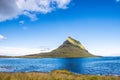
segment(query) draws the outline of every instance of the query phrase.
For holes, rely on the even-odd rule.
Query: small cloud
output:
[[[24,24],[25,22],[26,21],[23,20],[19,21],[19,24]]]
[[[7,38],[5,37],[4,36],[0,34],[0,40],[3,40]]]
[[[55,0],[58,6],[58,8],[65,9],[69,8],[65,5],[68,5],[69,4],[71,0]]]
[[[34,21],[38,19],[35,14],[30,13],[26,11],[25,10],[24,15],[28,16],[31,20],[32,21]]]

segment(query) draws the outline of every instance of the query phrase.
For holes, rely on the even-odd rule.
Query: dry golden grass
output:
[[[40,73],[36,72],[24,73],[2,73],[1,71],[0,76],[0,80],[120,80],[120,76],[101,76],[91,75],[87,75],[75,74],[68,72],[70,71],[62,70],[54,70],[56,71],[52,71],[51,73]]]

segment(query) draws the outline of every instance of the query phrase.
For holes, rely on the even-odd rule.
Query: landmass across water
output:
[[[81,43],[80,41],[76,40],[71,37],[68,37],[67,40],[64,41],[62,45],[61,45],[56,49],[50,52],[44,53],[39,53],[30,55],[22,56],[0,56],[0,58],[69,58],[84,57],[99,57],[95,55],[90,53]]]

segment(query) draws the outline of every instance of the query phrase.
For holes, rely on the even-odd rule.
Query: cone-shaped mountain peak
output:
[[[71,37],[68,37],[66,41],[65,41],[63,45],[66,44],[71,44],[75,46],[79,46],[78,47],[85,50],[85,48],[80,42],[76,40]]]
[[[57,48],[50,52],[42,53],[41,53],[30,55],[23,56],[23,57],[34,58],[39,58],[37,57],[43,58],[50,57],[55,58],[59,58],[59,57],[63,58],[67,58],[82,57],[96,57],[96,56],[88,52],[88,50],[86,50],[84,46],[78,41],[72,38],[73,37],[68,37],[67,40],[63,41],[65,42]]]
[[[78,41],[70,37],[69,36],[65,42],[64,40],[64,43],[54,50],[50,52],[46,53],[42,53],[34,55],[27,56],[30,57],[94,57],[94,55],[88,52],[82,44]]]

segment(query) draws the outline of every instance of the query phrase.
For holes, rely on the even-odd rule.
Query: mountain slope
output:
[[[43,53],[31,55],[25,56],[28,57],[95,57],[95,55],[93,55],[87,51],[83,45],[78,41],[70,37],[68,37],[68,39],[60,46],[56,49],[52,51],[47,53]]]

